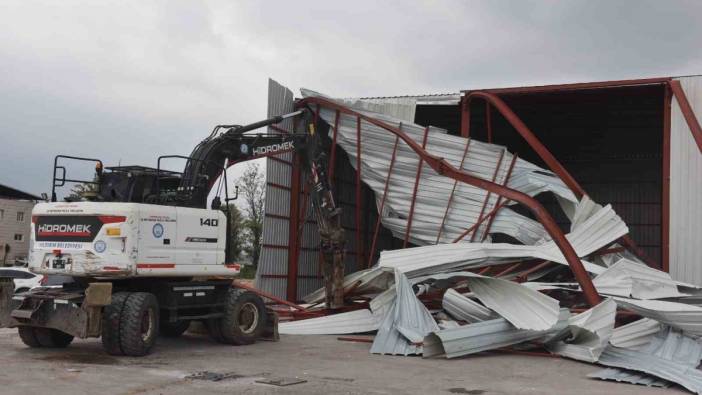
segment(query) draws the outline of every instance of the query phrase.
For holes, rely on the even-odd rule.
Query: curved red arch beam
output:
[[[424,162],[439,174],[474,186],[522,204],[531,210],[547,231],[561,251],[566,259],[570,268],[579,284],[588,303],[592,306],[599,304],[601,299],[574,249],[549,213],[537,200],[522,192],[473,176],[466,172],[457,169],[444,159],[430,154],[401,130],[387,123],[364,115],[349,108],[327,99],[317,97],[301,99],[296,105],[298,108],[307,104],[317,104],[352,116],[359,117],[369,123],[384,129],[397,136],[422,158]]]

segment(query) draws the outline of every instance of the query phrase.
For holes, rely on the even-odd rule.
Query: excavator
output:
[[[311,180],[311,199],[320,234],[327,307],[333,309],[343,306],[343,259],[345,238],[341,223],[341,210],[336,204],[328,181],[325,133],[327,125],[317,122],[311,110],[303,109],[247,125],[219,125],[186,156],[166,155],[158,158],[157,167],[133,166],[103,167],[102,160],[58,154],[54,161],[51,202],[37,204],[32,212],[29,269],[36,274],[66,276],[72,280],[59,288],[39,288],[13,295],[12,278],[0,278],[0,327],[16,327],[23,342],[30,347],[67,347],[74,338],[100,337],[105,351],[112,355],[142,356],[151,352],[158,335],[178,336],[186,331],[192,321],[201,321],[215,340],[227,344],[251,344],[261,337],[277,337],[277,319],[256,293],[238,288],[232,282],[242,269],[234,260],[229,234],[230,219],[229,202],[237,198],[228,196],[226,168],[233,164],[287,152],[295,152]],[[95,162],[95,177],[84,181],[66,176],[67,161]],[[59,202],[56,189],[70,183],[89,185],[81,199],[67,198]],[[174,158],[185,160],[185,169],[181,172],[161,169],[161,161]],[[275,126],[287,120],[294,125],[291,133]],[[211,202],[207,200],[216,183],[218,192]],[[267,133],[253,133],[267,126]]]

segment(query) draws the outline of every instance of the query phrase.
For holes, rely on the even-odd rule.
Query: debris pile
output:
[[[288,308],[295,319],[279,324],[281,335],[375,333],[370,350],[373,354],[414,355],[426,358],[459,358],[491,350],[538,351],[606,367],[592,378],[662,387],[677,384],[695,393],[702,393],[702,372],[696,369],[702,358],[702,325],[701,288],[674,280],[666,273],[649,267],[627,238],[628,227],[610,206],[600,206],[585,195],[577,196],[556,174],[516,157],[503,147],[448,135],[445,131],[402,122],[385,114],[371,113],[358,105],[353,112],[317,101],[318,116],[336,129],[334,141],[349,155],[352,166],[361,166],[361,178],[374,191],[383,226],[417,247],[382,251],[375,266],[347,275],[343,285],[348,309],[331,313],[324,308],[324,288],[305,296],[306,305]],[[510,208],[515,202],[487,191],[479,185],[459,182],[421,160],[418,148],[411,148],[389,129],[399,130],[432,155],[467,174],[530,196],[550,192],[571,224],[565,239],[577,256],[566,252],[551,231],[547,232],[544,224]],[[594,306],[587,304],[590,282],[602,300]],[[585,279],[574,275],[573,260],[586,270]],[[516,243],[494,242],[497,234],[507,236]],[[305,98],[325,98],[317,93],[302,90]],[[374,122],[361,122],[362,116],[372,116]]]

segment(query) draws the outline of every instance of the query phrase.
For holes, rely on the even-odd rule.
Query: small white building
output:
[[[5,265],[13,265],[18,261],[26,261],[29,249],[30,229],[32,208],[40,198],[34,195],[0,184],[0,266]]]

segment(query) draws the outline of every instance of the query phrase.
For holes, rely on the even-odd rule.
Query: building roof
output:
[[[1,184],[0,185],[0,198],[5,198],[23,200],[43,200],[42,198],[32,194]]]

